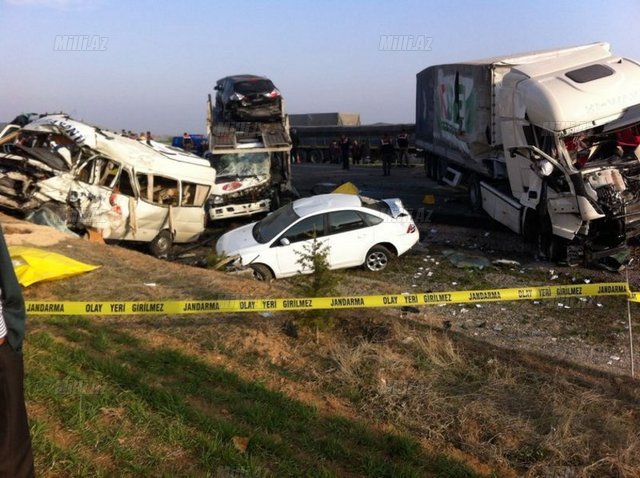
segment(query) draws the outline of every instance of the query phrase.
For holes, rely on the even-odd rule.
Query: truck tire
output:
[[[269,282],[274,279],[273,273],[269,267],[263,264],[251,264],[251,268],[253,271],[253,278],[259,281]]]
[[[435,169],[434,174],[435,172],[434,178],[438,184],[445,184],[444,179],[446,175],[447,167],[447,162],[446,158],[440,157],[435,157]]]
[[[424,166],[426,178],[435,179],[435,167],[436,159],[432,153],[425,152],[424,157]]]
[[[308,154],[309,162],[312,163],[322,163],[324,159],[322,151],[319,149],[313,149],[315,150],[311,150]]]
[[[480,180],[477,174],[472,173],[469,177],[467,185],[468,189],[468,193],[470,205],[472,210],[477,212],[482,210],[483,203],[480,184]]]
[[[535,244],[537,239],[540,234],[540,226],[538,213],[535,209],[529,208],[525,208],[523,213],[522,224],[521,228],[524,241],[529,244]]]
[[[561,262],[566,260],[567,256],[567,247],[568,241],[553,234],[552,229],[551,220],[548,214],[543,217],[540,232],[540,249],[549,261],[554,262]]]
[[[159,257],[166,256],[173,246],[173,242],[172,235],[167,229],[160,231],[158,235],[149,243],[149,250],[155,257]]]

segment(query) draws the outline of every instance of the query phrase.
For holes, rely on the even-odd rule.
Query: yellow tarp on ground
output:
[[[357,195],[359,194],[359,189],[354,184],[350,182],[347,182],[342,184],[332,191],[334,193],[339,193]]]
[[[60,254],[32,247],[18,246],[9,246],[9,251],[19,283],[25,287],[40,281],[61,279],[93,270],[101,266],[96,266],[82,263]]]

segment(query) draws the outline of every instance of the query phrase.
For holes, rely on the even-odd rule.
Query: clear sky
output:
[[[363,123],[415,121],[415,74],[430,65],[607,40],[616,54],[640,60],[640,38],[635,21],[640,18],[640,0],[544,0],[530,1],[498,0],[395,1],[357,0],[210,1],[200,0],[179,2],[99,0],[0,0],[0,43],[2,47],[0,75],[0,121],[8,121],[21,112],[67,112],[77,119],[108,128],[167,134],[204,131],[206,98],[219,78],[232,74],[247,73],[269,76],[283,93],[289,113],[334,112],[360,112]]]

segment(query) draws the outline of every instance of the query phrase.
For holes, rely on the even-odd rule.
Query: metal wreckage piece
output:
[[[150,243],[152,252],[157,255],[165,255],[173,243],[183,243],[196,241],[205,228],[205,204],[215,183],[216,173],[207,160],[179,149],[166,146],[151,140],[134,139],[77,121],[64,114],[49,115],[21,115],[0,131],[0,206],[26,214],[45,211],[55,212],[70,229],[78,232],[97,231],[102,238]],[[51,214],[38,214],[46,219]]]

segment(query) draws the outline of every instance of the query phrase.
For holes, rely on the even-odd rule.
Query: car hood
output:
[[[237,228],[222,235],[218,240],[216,244],[216,253],[219,255],[225,255],[230,256],[242,253],[251,252],[253,248],[260,248],[265,247],[265,244],[258,243],[253,236],[252,231],[253,228],[256,223],[254,222]]]

